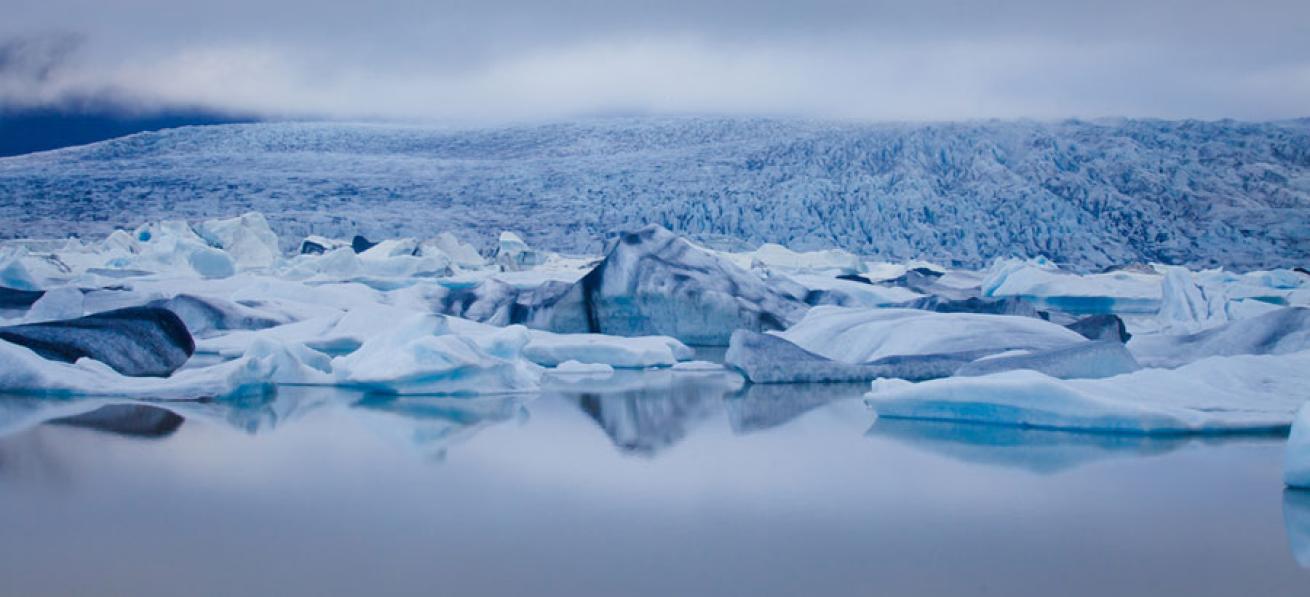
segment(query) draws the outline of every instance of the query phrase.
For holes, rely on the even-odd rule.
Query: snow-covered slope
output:
[[[262,210],[285,244],[309,235],[430,238],[444,230],[458,230],[487,251],[503,229],[517,231],[532,247],[574,253],[599,253],[607,233],[654,223],[724,248],[750,249],[762,242],[778,242],[795,249],[838,248],[887,259],[921,258],[976,268],[999,256],[1039,256],[1083,270],[1146,261],[1247,269],[1305,265],[1310,255],[1310,120],[1270,123],[1136,121],[1039,123],[1003,122],[915,125],[868,125],[794,121],[687,118],[600,120],[502,128],[461,130],[423,126],[291,123],[193,127],[137,135],[85,147],[0,159],[0,237],[104,236],[116,226],[130,229],[147,220],[202,219]]]

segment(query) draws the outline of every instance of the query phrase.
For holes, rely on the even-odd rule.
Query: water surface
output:
[[[449,594],[454,595],[1308,595],[1310,567],[1310,496],[1282,489],[1282,439],[1158,440],[879,420],[858,399],[864,385],[755,386],[743,390],[719,376],[661,371],[570,383],[539,396],[468,399],[368,397],[327,388],[281,388],[275,396],[239,403],[169,403],[146,407],[119,402],[0,398],[0,593],[7,595]]]

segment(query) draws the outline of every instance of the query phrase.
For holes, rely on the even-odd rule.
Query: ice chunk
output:
[[[830,305],[871,308],[895,305],[923,298],[919,293],[901,287],[885,286],[816,274],[792,274],[785,277],[804,288],[805,294],[796,297],[809,305]]]
[[[560,376],[583,376],[601,378],[607,378],[613,375],[615,371],[614,367],[607,364],[599,363],[586,363],[575,360],[569,360],[558,364],[554,368],[549,371],[550,374]]]
[[[1310,402],[1307,402],[1299,411],[1292,426],[1286,448],[1284,479],[1288,486],[1304,489],[1310,489]]]
[[[500,234],[495,260],[497,264],[507,271],[517,271],[541,264],[545,261],[546,256],[531,249],[527,245],[516,233],[505,231]]]
[[[1205,357],[1248,354],[1281,354],[1310,349],[1310,307],[1288,307],[1249,319],[1233,321],[1219,327],[1188,335],[1137,335],[1128,343],[1128,347],[1143,365],[1151,367],[1176,367]]]
[[[169,310],[146,307],[134,307],[100,313],[69,320],[26,324],[0,328],[0,340],[26,347],[45,358],[70,363],[86,357],[100,361],[123,375],[134,376],[167,376],[184,364],[194,351],[193,340],[182,320]]]
[[[784,328],[802,314],[804,304],[770,287],[756,275],[696,246],[660,227],[651,225],[636,232],[622,233],[612,244],[604,260],[578,283],[556,306],[552,321],[555,331],[581,331],[625,336],[668,335],[693,345],[725,345],[735,329],[763,330]]]
[[[1020,299],[1011,297],[996,299],[973,297],[954,299],[934,295],[907,302],[901,306],[907,308],[926,310],[941,313],[971,313],[978,314],[1011,315],[1030,317],[1045,318],[1030,302]]]
[[[36,290],[23,290],[0,286],[0,312],[7,311],[25,311],[29,308],[44,295],[44,291]]]
[[[964,365],[954,373],[959,376],[976,376],[1021,369],[1037,371],[1060,379],[1106,378],[1135,371],[1141,368],[1130,352],[1118,341],[1093,341],[1025,354],[981,359]]]
[[[681,342],[673,338],[665,336],[618,337],[599,334],[557,334],[539,331],[531,331],[523,356],[540,365],[554,366],[570,360],[588,363],[603,364],[620,368],[639,368],[669,366],[692,357],[693,351]]]
[[[83,293],[79,288],[65,286],[46,291],[40,299],[34,302],[24,317],[24,322],[37,322],[78,318],[85,314],[85,298]]]
[[[886,374],[887,370],[882,367],[862,363],[854,364],[834,360],[806,350],[783,338],[772,334],[763,334],[746,330],[738,330],[732,335],[724,360],[725,364],[739,371],[754,383],[854,382],[871,380]]]
[[[804,272],[826,274],[830,277],[840,274],[859,274],[867,269],[859,257],[841,249],[832,249],[809,252],[797,252],[776,243],[765,243],[754,251],[742,253],[722,253],[723,256],[744,269],[759,267],[794,273]]]
[[[1042,350],[1086,342],[1082,336],[1063,327],[1035,318],[1013,316],[958,313],[939,313],[909,309],[855,309],[821,306],[810,310],[800,322],[778,335],[811,352],[848,363],[866,363],[890,357],[962,354],[974,355],[971,359],[1008,350]]]
[[[153,301],[148,306],[163,308],[173,312],[183,321],[193,336],[202,336],[221,331],[263,329],[290,322],[284,317],[276,317],[237,303],[213,297],[202,297],[186,294],[180,294],[170,299]]]
[[[1019,297],[1032,302],[1038,307],[1077,314],[1121,313],[1155,313],[1161,307],[1162,281],[1160,276],[1152,272],[1118,271],[1100,274],[1080,275],[1060,270],[1047,259],[1024,260],[1000,260],[993,264],[981,286],[983,297]]]
[[[221,398],[249,392],[266,391],[269,366],[265,361],[255,358],[243,358],[201,368],[179,370],[166,378],[124,376],[100,361],[82,357],[72,364],[48,359],[23,346],[0,341],[0,387],[0,391],[51,396],[68,396],[75,395],[141,397],[164,400],[179,399]]]
[[[328,252],[343,248],[350,249],[350,243],[343,241],[316,235],[310,235],[303,239],[297,253],[304,255],[322,255]]]
[[[520,352],[528,340],[526,328],[516,325],[480,337],[452,334],[445,317],[425,314],[408,318],[386,332],[371,336],[350,354],[333,359],[332,366],[337,383],[384,393],[407,394],[488,394],[533,391],[539,388],[540,368],[521,358]]]
[[[1099,314],[1086,317],[1066,326],[1069,329],[1091,340],[1111,340],[1121,343],[1127,343],[1133,336],[1129,333],[1123,320],[1118,315],[1108,314]]]
[[[710,361],[696,360],[679,362],[673,365],[672,369],[676,371],[693,372],[716,372],[724,370],[724,365]]]
[[[460,241],[455,235],[449,232],[442,232],[432,239],[424,242],[420,248],[423,254],[428,254],[433,248],[446,256],[456,265],[462,268],[469,269],[480,268],[486,266],[486,260],[482,257],[474,246]]]
[[[978,377],[955,377],[918,383],[895,380],[876,380],[865,400],[883,417],[940,420],[1117,433],[1162,434],[1228,432],[1275,432],[1288,428],[1294,412],[1307,399],[1306,388],[1310,386],[1310,351],[1285,355],[1211,357],[1174,370],[1147,369],[1104,379],[1062,380],[1033,371],[1019,370]]]
[[[22,253],[17,250],[4,247],[0,247],[0,286],[12,289],[26,291],[35,291],[40,290],[40,285],[21,259]]]
[[[257,212],[250,212],[234,218],[203,221],[195,226],[195,232],[210,245],[221,249],[233,257],[236,267],[241,269],[258,268],[267,268],[273,266],[280,256],[278,237],[272,230],[263,215]]]

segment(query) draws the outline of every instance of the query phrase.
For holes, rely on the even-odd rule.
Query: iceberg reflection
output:
[[[1285,526],[1291,552],[1294,558],[1301,567],[1310,569],[1310,491],[1295,489],[1286,489],[1283,495],[1283,510]]]
[[[725,406],[732,429],[736,434],[745,434],[781,426],[804,414],[838,400],[861,398],[868,388],[868,383],[853,383],[801,384],[750,384],[723,401]]]
[[[503,394],[503,396],[468,398],[368,396],[352,405],[352,411],[363,415],[365,424],[380,435],[399,438],[426,458],[435,461],[444,461],[449,447],[469,440],[487,427],[512,420],[525,421],[529,415],[521,396]]]
[[[556,389],[556,393],[573,402],[602,428],[615,446],[625,453],[653,456],[682,440],[693,426],[716,412],[724,396],[739,389],[743,383],[739,375],[725,371],[703,372],[687,372],[672,370],[659,370],[640,372],[620,371],[603,383],[584,383]]]
[[[1110,458],[1147,456],[1168,453],[1196,440],[1185,436],[1154,436],[1071,432],[985,424],[886,418],[878,418],[865,435],[889,438],[923,450],[939,454],[962,462],[1010,467],[1042,474],[1054,473]]]

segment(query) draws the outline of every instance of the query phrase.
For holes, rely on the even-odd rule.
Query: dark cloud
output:
[[[746,1],[526,0],[377,0],[370,2],[231,0],[222,3],[151,0],[47,0],[14,6],[0,25],[0,39],[28,39],[0,53],[0,72],[23,70],[25,83],[0,78],[0,101],[38,103],[110,88],[143,104],[190,104],[263,113],[436,118],[525,118],[620,110],[788,113],[885,119],[940,119],[986,117],[1140,116],[1274,118],[1304,115],[1310,96],[1310,2],[1281,0],[1232,3],[1209,0],[1106,0],[1102,2],[929,0],[894,2],[879,0]],[[47,42],[33,44],[33,31],[79,31],[87,41],[75,65]]]

